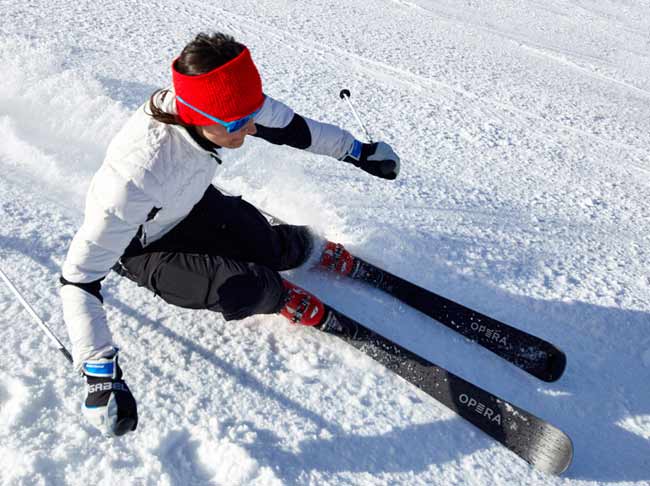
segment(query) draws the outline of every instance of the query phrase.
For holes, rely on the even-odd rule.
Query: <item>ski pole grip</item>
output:
[[[349,98],[351,93],[350,92],[348,89],[342,89],[339,94],[341,99]]]

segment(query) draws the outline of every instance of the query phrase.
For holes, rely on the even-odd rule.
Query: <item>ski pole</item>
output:
[[[350,91],[347,89],[342,89],[340,92],[340,98],[346,100],[357,121],[363,130],[369,142],[373,143],[372,137],[370,135],[364,124],[360,118],[350,100]]]
[[[72,357],[67,349],[42,320],[28,303],[9,279],[5,273],[0,268],[0,275],[7,285],[13,292],[23,306],[34,319],[41,328],[50,339],[55,342],[58,348],[71,364],[73,361]]]

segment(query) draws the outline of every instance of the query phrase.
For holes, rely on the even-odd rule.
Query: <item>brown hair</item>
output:
[[[192,41],[185,46],[180,55],[175,61],[174,66],[177,71],[183,74],[192,76],[207,73],[235,58],[244,50],[245,46],[235,41],[233,37],[222,33],[199,33]],[[159,122],[174,125],[186,126],[175,114],[164,111],[161,106],[166,96],[171,93],[170,89],[157,89],[150,97],[145,112]]]

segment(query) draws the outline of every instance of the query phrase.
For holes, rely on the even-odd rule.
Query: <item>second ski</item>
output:
[[[551,474],[560,474],[568,468],[573,456],[572,442],[566,434],[551,424],[434,364],[376,333],[350,318],[326,305],[326,314],[320,330],[334,335],[375,360],[453,411],[496,440],[540,471]]]
[[[518,367],[544,381],[553,382],[560,378],[566,366],[566,356],[561,350],[545,340],[473,310],[433,292],[425,289],[392,274],[349,253],[342,245],[328,242],[321,259],[321,266],[352,279],[362,281],[389,294],[489,350]]]

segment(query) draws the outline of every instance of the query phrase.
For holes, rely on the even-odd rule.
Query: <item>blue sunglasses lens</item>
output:
[[[184,100],[180,96],[176,95],[176,99],[184,105],[202,115],[207,118],[220,124],[225,127],[228,133],[231,133],[239,130],[242,128],[253,118],[260,112],[261,108],[255,111],[249,115],[240,119],[229,122],[224,121],[212,116],[205,112],[195,107]]]
[[[228,133],[236,132],[242,128],[253,118],[254,114],[252,114],[248,116],[232,122],[230,122],[226,125],[225,126],[227,130]]]

